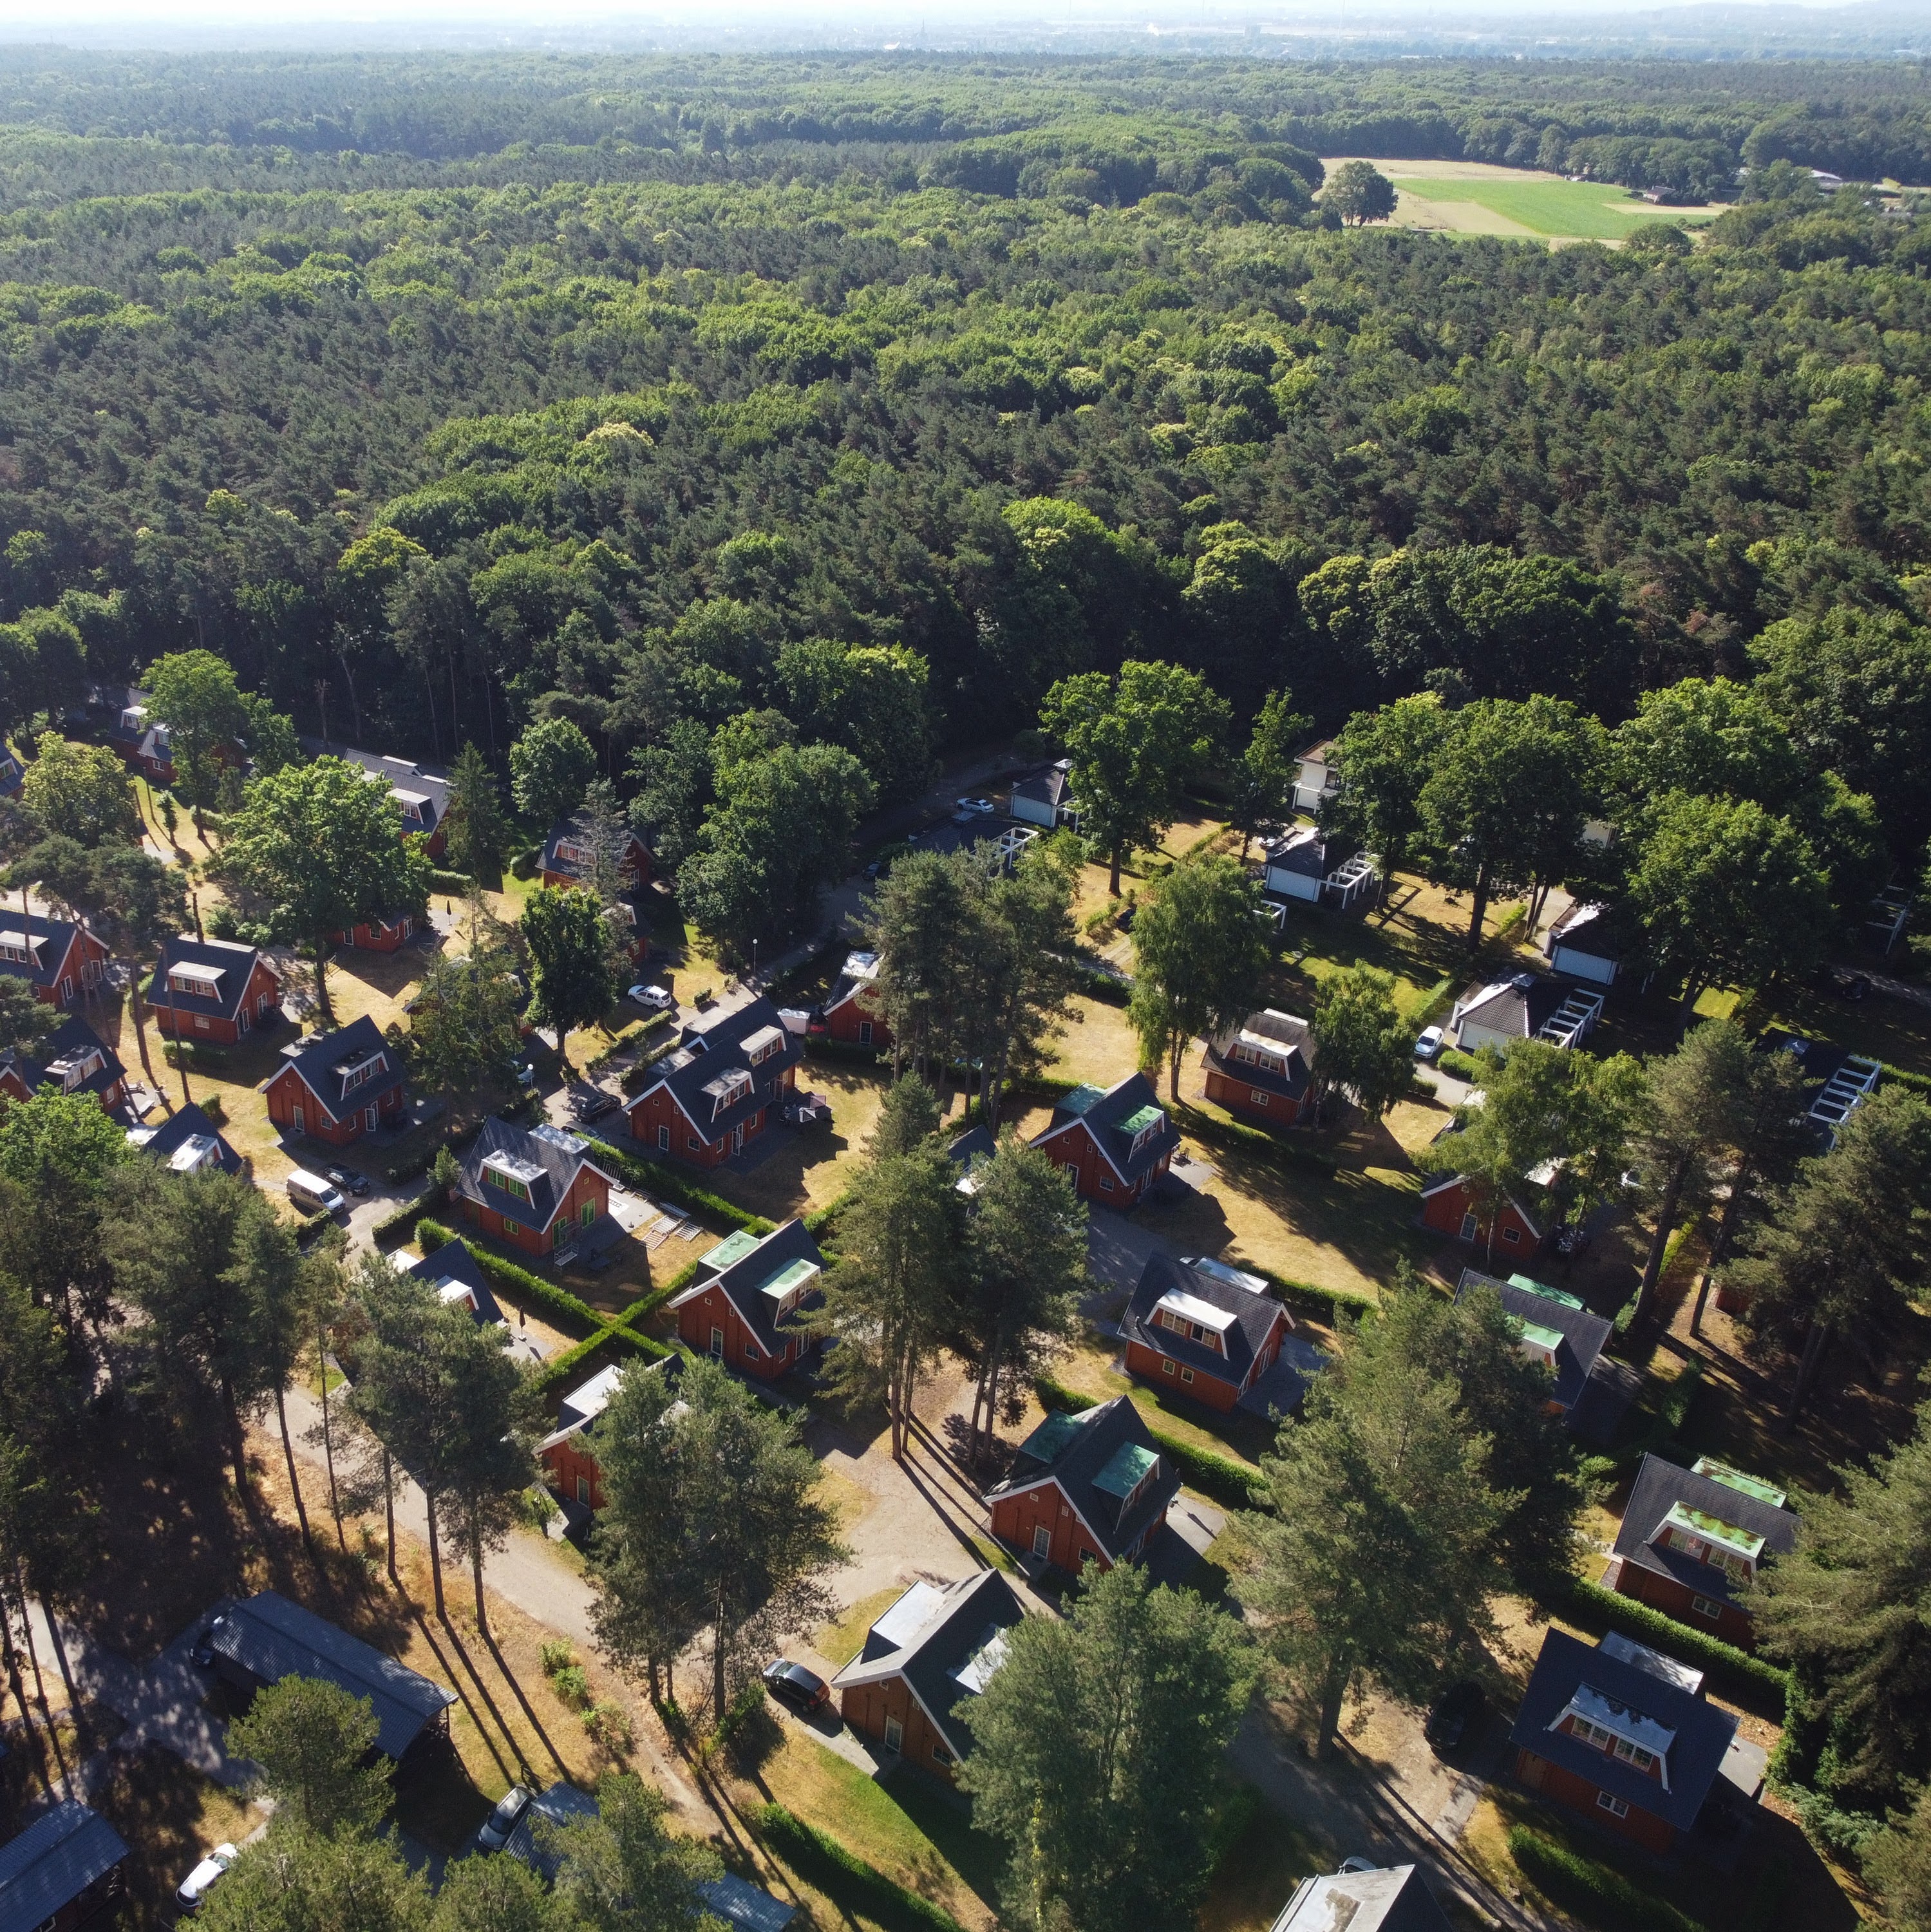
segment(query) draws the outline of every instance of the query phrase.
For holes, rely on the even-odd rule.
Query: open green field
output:
[[[1402,194],[1430,204],[1474,204],[1531,232],[1553,238],[1621,239],[1644,221],[1664,218],[1693,224],[1713,218],[1708,212],[1658,207],[1615,185],[1538,178],[1522,180],[1469,176],[1453,178],[1395,176],[1394,184]]]

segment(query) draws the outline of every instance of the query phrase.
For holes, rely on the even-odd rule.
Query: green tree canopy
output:
[[[1339,1091],[1348,1094],[1372,1120],[1383,1118],[1414,1084],[1415,1028],[1402,1018],[1395,1004],[1393,976],[1363,964],[1348,968],[1323,979],[1318,986],[1313,1018],[1312,1075],[1318,1093]]]
[[[169,756],[176,769],[175,787],[196,808],[212,802],[220,761],[244,740],[250,719],[232,666],[211,651],[199,649],[163,656],[150,667],[145,678],[151,716],[168,727]]]
[[[390,1767],[384,1762],[365,1764],[376,1743],[379,1727],[370,1699],[355,1697],[333,1682],[295,1676],[282,1678],[259,1690],[245,1715],[230,1721],[226,1730],[229,1754],[259,1766],[262,1787],[276,1804],[275,1828],[331,1835],[356,1835],[372,1831],[390,1804]]]
[[[554,1029],[561,1053],[570,1031],[602,1019],[619,993],[610,946],[610,930],[596,897],[580,888],[538,886],[527,897],[517,927],[530,959],[532,983],[529,1015],[532,1024]]]
[[[1397,196],[1393,184],[1367,160],[1345,161],[1328,177],[1319,196],[1321,206],[1339,218],[1346,225],[1360,227],[1371,222],[1389,220],[1396,211]]]
[[[580,729],[566,718],[553,717],[539,720],[529,726],[511,745],[509,753],[512,796],[517,808],[539,837],[546,835],[553,826],[579,806],[598,768],[595,752]]]
[[[141,823],[131,782],[119,757],[109,748],[73,743],[55,731],[46,731],[35,741],[35,757],[25,769],[20,796],[23,803],[47,832],[65,836],[90,849],[108,844],[139,841]]]

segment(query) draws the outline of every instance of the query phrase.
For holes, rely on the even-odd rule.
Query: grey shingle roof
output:
[[[459,1286],[468,1291],[473,1303],[472,1313],[479,1326],[502,1322],[503,1315],[475,1258],[465,1241],[458,1237],[409,1264],[409,1270],[415,1278],[439,1290],[445,1286]]]
[[[1149,1257],[1122,1321],[1123,1334],[1177,1361],[1239,1388],[1244,1382],[1276,1320],[1286,1313],[1281,1303],[1266,1292],[1252,1292],[1219,1273],[1208,1272],[1156,1252]],[[1235,1316],[1225,1334],[1226,1354],[1152,1322],[1153,1312],[1162,1297],[1170,1293],[1183,1293]]]
[[[108,1822],[86,1806],[70,1798],[56,1804],[0,1849],[0,1932],[31,1932],[129,1856],[129,1848]]]
[[[557,821],[547,836],[541,855],[539,869],[547,872],[556,872],[574,878],[580,875],[576,860],[561,855],[558,848],[577,832],[578,818],[572,814]],[[619,866],[638,864],[644,850],[643,842],[634,831],[626,830]]]
[[[124,1077],[124,1068],[118,1057],[83,1018],[74,1014],[63,1020],[35,1055],[10,1048],[0,1053],[0,1071],[13,1070],[31,1094],[47,1083],[62,1086],[62,1076],[51,1071],[57,1064],[91,1053],[99,1054],[100,1064],[64,1091],[98,1095],[104,1093]]]
[[[241,1173],[243,1164],[241,1157],[220,1132],[211,1120],[198,1105],[190,1103],[182,1106],[142,1144],[141,1150],[148,1157],[166,1166],[183,1144],[196,1137],[210,1137],[215,1143],[215,1162],[223,1171],[233,1175]]]
[[[1610,1322],[1573,1301],[1525,1288],[1472,1268],[1464,1269],[1457,1286],[1456,1299],[1484,1283],[1496,1289],[1504,1312],[1516,1320],[1560,1333],[1562,1340],[1556,1350],[1555,1379],[1550,1399],[1566,1412],[1570,1429],[1592,1439],[1602,1439],[1612,1432],[1628,1400],[1628,1390],[1618,1367],[1603,1354],[1614,1328]]]
[[[304,737],[299,742],[310,756],[329,755],[360,767],[374,778],[386,780],[392,791],[408,794],[406,800],[398,800],[407,832],[430,836],[441,825],[448,810],[448,775],[436,766]]]
[[[763,1290],[802,1264],[822,1269],[823,1256],[802,1220],[795,1217],[781,1225],[720,1273],[699,1280],[676,1298],[673,1307],[715,1287],[721,1291],[733,1308],[768,1354],[775,1355],[801,1325],[799,1318],[822,1306],[823,1294],[815,1286],[796,1301],[790,1310],[778,1314],[775,1301]]]
[[[802,1046],[782,1024],[773,1003],[762,996],[703,1029],[687,1027],[681,1033],[679,1048],[657,1064],[653,1078],[628,1103],[632,1113],[660,1088],[667,1089],[700,1135],[713,1142],[773,1102],[778,1080],[802,1059]],[[721,1107],[718,1096],[705,1090],[736,1070],[749,1075],[749,1084],[740,1097]],[[742,1048],[748,1038],[769,1031],[779,1036],[777,1049],[753,1067]]]
[[[72,922],[52,920],[36,913],[26,916],[0,905],[0,928],[23,934],[27,943],[22,949],[31,955],[32,963],[0,958],[0,974],[22,979],[39,988],[54,986],[82,929]]]
[[[340,1120],[352,1110],[373,1104],[385,1093],[403,1084],[405,1076],[400,1055],[388,1046],[372,1018],[364,1015],[345,1028],[286,1048],[282,1063],[261,1086],[266,1088],[290,1065],[332,1117]],[[384,1069],[352,1089],[346,1085],[346,1070],[358,1066],[376,1053],[385,1056]]]
[[[1137,1071],[1103,1092],[1087,1088],[1077,1088],[1056,1105],[1048,1126],[1030,1143],[1036,1147],[1077,1121],[1084,1127],[1120,1178],[1131,1185],[1180,1146],[1180,1136],[1150,1080]],[[1122,1124],[1148,1108],[1159,1110],[1163,1117],[1160,1128],[1135,1150],[1133,1146],[1135,1136],[1125,1131]]]
[[[614,1184],[614,1177],[595,1164],[592,1143],[559,1128],[544,1126],[529,1131],[495,1116],[487,1117],[459,1162],[459,1192],[466,1198],[541,1232],[550,1226],[583,1168],[589,1166]],[[529,1192],[529,1201],[523,1202],[484,1178],[484,1166],[493,1156],[511,1164]]]
[[[154,970],[145,995],[148,1005],[156,1010],[234,1020],[238,1014],[259,953],[256,948],[230,942],[199,940],[184,934],[167,940]],[[220,974],[206,993],[169,986],[169,976],[178,966],[201,968]]]
[[[271,1590],[236,1602],[211,1632],[215,1652],[267,1684],[295,1675],[334,1682],[355,1696],[370,1698],[378,1724],[377,1746],[390,1758],[399,1760],[424,1729],[456,1700],[456,1694]]]
[[[882,1632],[905,1598],[876,1622],[859,1654],[833,1677],[834,1688],[854,1688],[903,1676],[957,1757],[963,1759],[971,1749],[971,1733],[952,1713],[964,1698],[976,1694],[976,1687],[958,1682],[958,1674],[997,1633],[1015,1628],[1025,1615],[1016,1596],[999,1570],[988,1569],[939,1590],[929,1585],[914,1585],[933,1598],[918,1626],[895,1643]]]
[[[1735,1604],[1738,1594],[1722,1568],[1704,1563],[1682,1550],[1657,1546],[1651,1541],[1674,1504],[1679,1504],[1764,1538],[1765,1554],[1786,1554],[1792,1548],[1799,1520],[1795,1514],[1719,1480],[1646,1454],[1638,1471],[1612,1553],[1714,1600]]]
[[[1409,1864],[1361,1872],[1317,1875],[1303,1880],[1272,1927],[1272,1932],[1452,1932],[1451,1923],[1428,1888],[1419,1868]]]
[[[1738,1726],[1737,1719],[1697,1695],[1606,1650],[1552,1629],[1548,1631],[1511,1734],[1511,1742],[1682,1830],[1693,1826],[1717,1776]],[[1551,1730],[1579,1686],[1585,1686],[1675,1733],[1666,1754],[1669,1788],[1633,1766],[1566,1733]]]
[[[1098,1538],[1108,1559],[1118,1560],[1149,1525],[1161,1516],[1182,1486],[1179,1474],[1159,1452],[1147,1425],[1129,1398],[1121,1395],[1078,1414],[1056,1411],[1023,1444],[1007,1479],[985,1493],[988,1503],[1047,1480],[1054,1482]],[[1140,1448],[1156,1459],[1159,1466],[1130,1508],[1098,1483],[1121,1448]]]
[[[697,1898],[706,1910],[745,1932],[781,1932],[795,1916],[797,1908],[777,1898],[733,1874],[727,1872],[716,1880],[700,1882],[694,1888]]]

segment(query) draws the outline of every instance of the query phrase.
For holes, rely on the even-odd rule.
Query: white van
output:
[[[307,1214],[323,1210],[332,1215],[343,1211],[346,1204],[341,1194],[322,1178],[301,1169],[291,1172],[285,1184],[290,1199]]]

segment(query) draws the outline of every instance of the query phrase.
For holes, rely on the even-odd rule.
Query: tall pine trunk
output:
[[[484,1601],[482,1537],[472,1525],[469,1535],[477,1629],[487,1640],[490,1635]]]
[[[278,1382],[275,1391],[275,1402],[279,1427],[291,1490],[304,1545],[313,1553],[313,1540],[298,1480],[287,1420],[283,1387]]]
[[[1647,1316],[1658,1283],[1690,1162],[1687,1156],[1674,1164],[1659,1208],[1657,1225],[1651,1241],[1639,1288],[1633,1322],[1641,1322]]]
[[[238,1495],[246,1500],[250,1493],[247,1470],[244,1433],[236,1400],[231,1384],[223,1381],[219,1389],[228,1424],[230,1454]]]
[[[1323,1688],[1318,1711],[1317,1732],[1312,1756],[1318,1761],[1326,1761],[1333,1755],[1347,1682],[1347,1673],[1342,1672],[1331,1674]]]
[[[436,1616],[439,1621],[447,1622],[442,1577],[435,1496],[424,1489],[424,1496],[428,1546],[431,1568],[433,1599]]]
[[[400,1581],[397,1561],[397,1544],[394,1510],[394,1491],[393,1462],[386,1446],[382,1452],[382,1462],[385,1521],[385,1541],[388,1574],[392,1582],[400,1588]]]
[[[1696,1294],[1691,1318],[1690,1330],[1693,1338],[1700,1339],[1702,1324],[1712,1280],[1711,1270],[1706,1267],[1699,1275]]]
[[[713,1676],[714,1724],[721,1724],[726,1712],[726,1650],[727,1610],[723,1585],[720,1582],[714,1601],[712,1673]]]
[[[1830,1335],[1828,1324],[1813,1319],[1807,1334],[1789,1402],[1775,1426],[1777,1434],[1787,1436],[1793,1432],[1798,1418],[1812,1390]]]
[[[332,1450],[332,1434],[328,1378],[329,1367],[325,1325],[318,1314],[317,1351],[320,1375],[320,1397],[323,1443],[329,1490],[330,1506],[340,1548],[346,1551]]]

